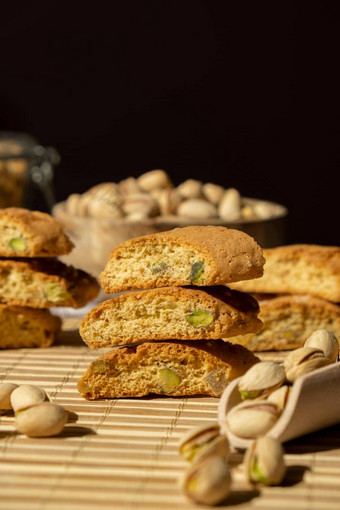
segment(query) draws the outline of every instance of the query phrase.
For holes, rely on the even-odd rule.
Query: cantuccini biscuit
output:
[[[12,306],[0,304],[0,349],[10,349],[32,347],[48,347],[53,343],[56,335],[61,330],[61,319],[51,314],[49,310],[44,310],[18,306]]]
[[[258,331],[262,328],[262,324],[258,317],[259,309],[257,301],[248,294],[235,291],[223,286],[201,288],[189,287],[168,287],[124,293],[115,298],[104,301],[90,311],[83,319],[80,328],[80,333],[85,343],[93,348],[134,343],[151,340],[166,340],[171,339],[186,340],[216,339]]]
[[[148,342],[133,346],[122,347],[116,348],[92,362],[78,383],[78,389],[82,396],[88,399],[138,397],[150,394],[156,394],[174,396],[206,395],[215,396],[220,396],[225,388],[229,381],[244,374],[248,368],[259,360],[253,353],[239,345],[233,345],[222,340],[208,341],[196,342],[187,341],[179,342],[174,341],[162,342]]]
[[[253,351],[288,350],[302,347],[307,339],[315,330],[322,329],[329,329],[340,341],[340,306],[326,300],[306,295],[286,295],[274,297],[267,300],[265,294],[261,300],[261,295],[257,293],[256,297],[259,301],[260,309],[260,317],[264,325],[262,330],[257,333],[228,338],[229,341],[235,342],[243,345]]]
[[[260,246],[248,235],[240,231],[220,226],[189,226],[135,238],[124,242],[111,251],[109,260],[100,276],[100,281],[106,293],[114,293],[126,290],[159,287],[191,285],[200,286],[225,285],[231,282],[247,279],[260,277],[263,273],[264,258]]]
[[[84,271],[76,269],[52,258],[30,259],[2,259],[0,261],[0,303],[37,308],[47,308],[57,306],[67,306],[77,308],[81,307],[96,297],[100,288],[96,279]]]
[[[38,211],[32,211],[22,208],[11,207],[11,208],[0,209],[0,257],[54,257],[67,254],[73,249],[74,245],[64,232],[63,227],[56,219],[52,218],[49,214]]]
[[[257,279],[232,283],[232,288],[251,293],[307,294],[322,298],[336,303],[340,301],[340,247],[332,246],[324,246],[308,244],[296,244],[263,250],[266,261],[263,277]]]

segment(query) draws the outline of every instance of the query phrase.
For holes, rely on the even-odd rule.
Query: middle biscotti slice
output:
[[[160,287],[190,285],[201,286],[224,285],[233,282],[262,277],[265,260],[261,248],[252,237],[243,232],[221,226],[210,226],[191,226],[134,238],[124,242],[112,250],[110,257],[100,277],[101,284],[106,293],[114,293],[129,290]]]
[[[2,258],[0,262],[0,303],[18,306],[26,306],[34,308],[48,308],[56,306],[67,306],[77,308],[81,307],[96,297],[100,288],[97,280],[86,272],[67,265],[56,259],[50,258],[41,259],[37,258],[16,259]]]
[[[142,341],[175,339],[180,340],[194,340],[227,338],[231,336],[258,332],[262,327],[262,322],[258,319],[259,309],[257,301],[250,295],[229,289],[223,286],[203,287],[205,288],[185,287],[166,287],[155,289],[128,292],[103,302],[89,312],[84,318],[80,326],[80,333],[85,343],[92,348],[137,343]]]

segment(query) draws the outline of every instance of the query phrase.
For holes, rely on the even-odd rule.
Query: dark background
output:
[[[42,144],[57,147],[62,160],[55,173],[55,189],[57,200],[64,200],[71,192],[82,192],[100,181],[118,181],[130,175],[136,176],[154,168],[165,168],[176,185],[189,177],[238,188],[242,195],[272,200],[286,205],[290,210],[287,242],[304,242],[324,244],[339,244],[339,173],[340,155],[339,18],[335,2],[233,2],[209,0],[89,2],[31,1],[19,6],[15,2],[4,7],[0,22],[1,56],[0,105],[0,130],[24,131],[35,135]]]

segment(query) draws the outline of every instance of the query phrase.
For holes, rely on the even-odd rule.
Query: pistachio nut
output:
[[[3,382],[5,383],[0,384],[0,410],[8,410],[12,409],[11,399],[11,395],[12,393],[18,386],[17,384],[8,382]]]
[[[286,377],[284,367],[273,361],[262,361],[255,364],[242,376],[238,386],[242,399],[262,398],[282,385]]]
[[[332,362],[336,362],[339,356],[339,344],[338,340],[334,334],[329,331],[325,329],[321,329],[314,331],[306,341],[304,345],[306,347],[314,347],[318,348],[322,350],[326,358],[330,359]]]
[[[16,413],[16,421],[15,426],[18,431],[30,437],[47,437],[59,434],[63,429],[68,419],[68,412],[60,405],[49,402],[44,402],[22,410]]]
[[[44,294],[47,300],[53,303],[58,303],[66,301],[70,299],[71,298],[71,294],[58,283],[54,283],[50,282],[52,283],[47,283],[44,287]]]
[[[275,390],[271,393],[269,395],[267,398],[268,401],[275,404],[281,412],[282,412],[285,407],[291,390],[291,386],[286,385],[282,385],[281,387]]]
[[[123,203],[122,208],[123,212],[127,215],[130,215],[134,213],[138,213],[143,214],[145,218],[150,217],[157,215],[159,210],[158,205],[156,201],[151,194],[145,193],[139,193],[137,194],[132,194],[128,195]]]
[[[224,193],[220,202],[218,209],[218,213],[221,218],[227,221],[231,222],[240,219],[241,215],[241,197],[239,192],[234,188],[228,188]]]
[[[244,460],[245,471],[250,482],[259,483],[266,485],[277,485],[281,483],[286,473],[286,467],[284,459],[284,452],[280,441],[270,436],[264,436],[252,442],[252,443],[245,453]]]
[[[181,183],[177,188],[177,190],[180,196],[185,199],[191,199],[202,198],[202,182],[198,180],[192,179],[187,179],[187,180]]]
[[[204,183],[202,187],[202,192],[206,199],[210,202],[216,206],[218,205],[226,189],[219,185],[211,183]]]
[[[158,204],[160,212],[163,215],[175,214],[179,205],[181,201],[181,198],[176,189],[172,188],[161,188],[163,189],[158,189],[151,191],[152,196],[154,197]]]
[[[192,199],[187,199],[180,203],[177,210],[177,214],[180,216],[184,216],[194,218],[206,219],[211,218],[215,218],[218,216],[216,207],[212,204],[204,199],[196,198],[190,198]]]
[[[208,310],[200,309],[195,309],[197,310],[193,310],[190,314],[186,315],[186,320],[190,325],[195,327],[196,328],[200,328],[209,326],[214,321],[214,317],[212,312]]]
[[[186,496],[195,502],[200,504],[215,505],[223,501],[229,496],[231,488],[231,478],[230,471],[227,460],[217,455],[212,455],[199,462],[195,462],[187,471],[181,481],[181,487]]]
[[[147,172],[143,174],[138,177],[137,182],[140,188],[144,191],[148,192],[154,189],[161,188],[168,188],[173,187],[169,175],[162,169],[156,169]]]
[[[128,177],[128,178],[121,180],[118,185],[119,186],[119,190],[122,196],[125,197],[131,194],[139,193],[142,191],[137,181],[138,180],[133,177]]]
[[[233,407],[228,413],[226,417],[226,423],[229,430],[236,436],[247,439],[254,439],[267,433],[279,419],[280,412],[277,406],[267,400],[262,400],[248,400],[240,403]]]
[[[205,265],[203,261],[199,261],[195,262],[191,265],[189,279],[191,283],[197,284],[204,283],[203,278],[202,280],[202,275],[204,271],[204,267]]]
[[[161,388],[165,393],[170,393],[176,389],[180,384],[181,380],[180,376],[173,370],[169,368],[165,367],[166,368],[161,368],[158,372],[158,381]]]
[[[79,214],[78,210],[78,206],[81,196],[81,195],[77,193],[73,193],[68,196],[68,197],[65,203],[66,211],[72,215],[76,216]]]
[[[19,386],[12,391],[10,399],[11,399],[11,405],[15,413],[16,413],[32,406],[43,402],[50,399],[48,395],[43,388],[33,385],[25,384]]]
[[[229,453],[229,443],[226,436],[220,434],[219,424],[214,423],[200,427],[195,427],[185,434],[180,441],[179,446],[179,452],[184,458],[190,462],[195,461],[209,455],[218,455],[227,458]]]
[[[11,239],[8,244],[14,251],[20,252],[26,250],[27,246],[26,240],[24,238],[20,237],[16,237]]]
[[[292,383],[299,377],[315,370],[331,364],[330,359],[326,358],[322,350],[315,347],[301,347],[291,352],[287,357],[284,362],[287,380]]]

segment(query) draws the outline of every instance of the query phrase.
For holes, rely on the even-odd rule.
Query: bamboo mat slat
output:
[[[0,510],[104,510],[109,509],[130,510],[184,510],[198,508],[183,496],[178,487],[178,479],[188,465],[177,452],[179,437],[192,427],[217,420],[218,399],[202,397],[184,398],[153,398],[87,401],[80,396],[76,388],[77,381],[92,360],[105,350],[93,351],[82,342],[78,332],[79,318],[68,318],[64,320],[63,330],[55,345],[47,349],[4,350],[0,354],[0,381],[37,384],[45,388],[54,400],[76,415],[77,420],[68,423],[60,436],[49,438],[28,438],[15,432],[12,415],[1,415],[0,423]],[[338,510],[340,506],[340,425],[285,443],[288,472],[283,486],[258,489],[238,486],[224,506],[218,507],[231,509]],[[243,455],[233,451],[230,462],[236,467],[240,464]],[[266,359],[283,359],[284,353],[268,353],[261,356]]]

